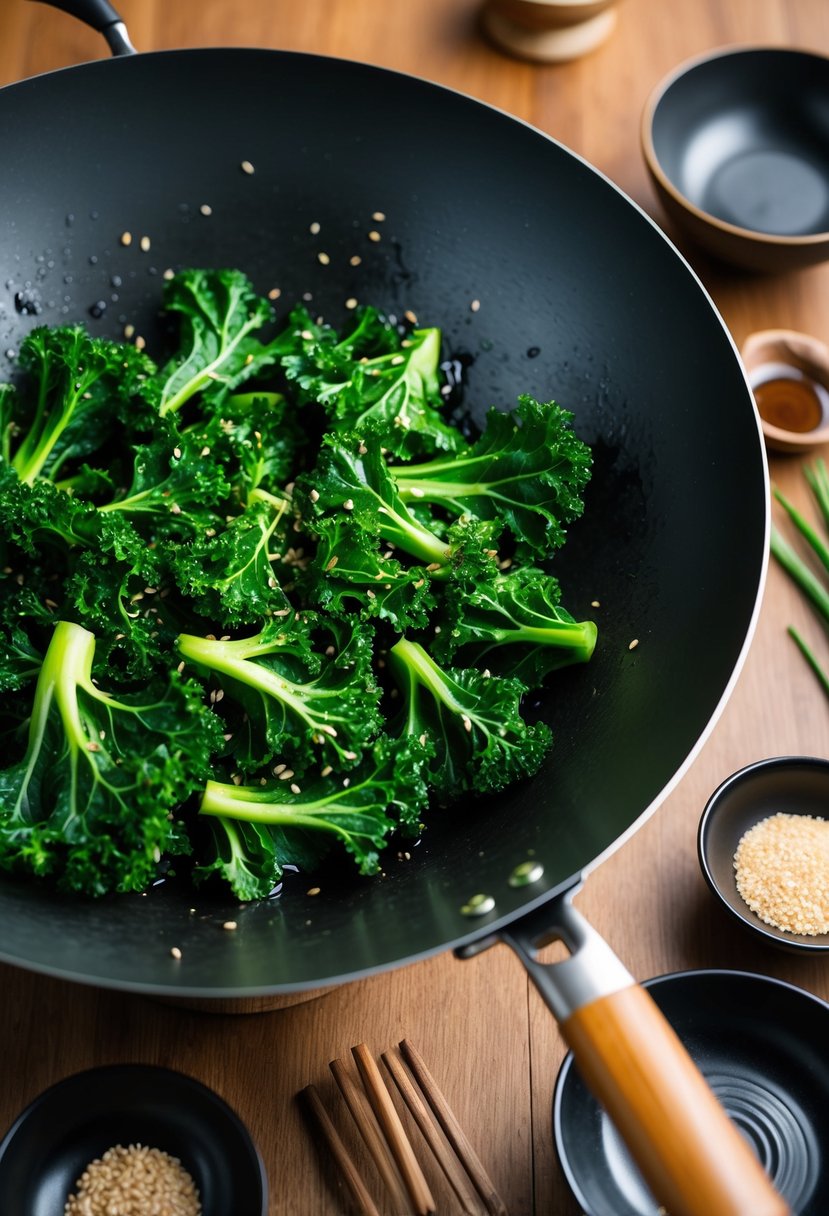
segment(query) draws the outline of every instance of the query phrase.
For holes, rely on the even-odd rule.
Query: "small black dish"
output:
[[[72,1075],[44,1091],[19,1115],[0,1144],[0,1211],[5,1216],[63,1216],[65,1204],[83,1170],[112,1146],[138,1143],[161,1150],[179,1159],[196,1184],[205,1216],[267,1216],[267,1180],[263,1163],[246,1127],[219,1095],[188,1075],[160,1067],[129,1064],[100,1067]]]
[[[803,49],[760,47],[723,47],[679,66],[653,90],[645,106],[641,127],[644,159],[659,199],[668,215],[700,245],[726,262],[758,271],[777,272],[815,264],[829,257],[829,58]]]
[[[829,761],[815,757],[794,757],[788,756],[761,760],[743,768],[725,780],[712,795],[704,809],[698,829],[698,855],[703,874],[711,889],[726,909],[743,925],[768,943],[801,953],[806,952],[820,953],[829,950],[829,935],[811,936],[784,931],[764,922],[743,900],[737,888],[733,860],[738,845],[744,833],[767,816],[780,812],[829,818]]]
[[[829,1097],[829,1057],[825,1051],[829,1033],[829,1005],[801,988],[757,974],[726,970],[696,970],[657,977],[644,984],[688,1050],[722,1104],[753,1147],[769,1176],[796,1216],[824,1216],[829,1210],[829,1121],[825,1118]],[[553,1119],[556,1145],[563,1172],[585,1216],[658,1216],[660,1210],[610,1120],[586,1088],[569,1054],[560,1069],[555,1089]]]

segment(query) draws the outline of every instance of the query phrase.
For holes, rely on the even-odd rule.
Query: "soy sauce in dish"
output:
[[[817,428],[829,413],[829,394],[825,388],[798,369],[786,364],[769,364],[756,368],[751,378],[754,396],[760,416],[771,425],[790,432],[805,434]]]

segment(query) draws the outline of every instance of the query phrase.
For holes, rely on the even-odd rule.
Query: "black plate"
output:
[[[793,985],[752,973],[723,970],[699,970],[660,976],[644,984],[672,1025],[722,1103],[747,1138],[795,1216],[824,1216],[829,1210],[829,1175],[821,1160],[829,1149],[829,1121],[826,1116],[829,1099],[829,1004]],[[651,1195],[610,1120],[587,1091],[569,1054],[557,1078],[553,1114],[556,1145],[563,1171],[586,1216],[658,1216],[661,1210]]]
[[[783,931],[763,921],[743,900],[737,888],[733,860],[742,835],[767,816],[780,812],[826,818],[829,802],[829,761],[815,757],[775,757],[756,762],[740,770],[725,780],[711,796],[702,814],[698,834],[698,854],[703,874],[711,889],[727,910],[743,925],[769,943],[792,951],[821,953],[829,950],[829,935],[809,936]]]
[[[98,1068],[70,1076],[40,1094],[18,1117],[0,1144],[0,1211],[5,1216],[62,1216],[66,1200],[86,1166],[113,1145],[139,1143],[165,1151],[180,1160],[198,1187],[204,1216],[267,1216],[267,1178],[259,1153],[243,1123],[216,1093],[185,1074],[163,1068],[140,1065],[117,1065]]]

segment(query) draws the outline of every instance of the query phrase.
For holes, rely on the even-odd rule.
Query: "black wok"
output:
[[[84,903],[4,880],[0,885],[1,955],[8,962],[75,980],[173,997],[245,997],[322,987],[451,948],[467,953],[504,935],[526,956],[537,938],[558,931],[576,952],[601,949],[563,896],[661,800],[701,747],[740,668],[754,623],[765,568],[768,479],[752,398],[731,340],[701,284],[655,225],[595,169],[529,126],[444,88],[364,65],[287,52],[209,50],[119,56],[31,79],[0,91],[4,135],[0,203],[0,356],[38,322],[87,321],[92,331],[119,337],[127,320],[152,346],[163,270],[190,265],[243,267],[263,292],[279,285],[286,306],[308,291],[316,309],[338,324],[350,295],[443,327],[447,354],[468,363],[464,400],[477,417],[493,404],[509,407],[523,390],[573,409],[578,432],[595,447],[595,472],[582,521],[572,529],[558,568],[571,612],[587,616],[598,599],[599,645],[590,666],[561,673],[538,706],[557,738],[550,761],[536,778],[487,801],[436,814],[409,861],[391,856],[379,881],[325,881],[309,912],[308,879],[287,876],[281,897],[239,909],[164,883],[146,896]],[[524,887],[509,880],[528,858],[542,875]],[[470,899],[480,893],[495,902],[491,912],[470,918]],[[230,915],[239,925],[235,935],[216,931]],[[117,50],[127,49],[115,25],[107,34]],[[186,966],[170,958],[170,945],[181,946]]]

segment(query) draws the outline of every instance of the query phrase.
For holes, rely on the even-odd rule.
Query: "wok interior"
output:
[[[722,700],[752,622],[765,551],[765,476],[761,442],[751,399],[730,340],[700,285],[657,229],[598,173],[535,130],[457,94],[385,71],[327,59],[271,52],[218,50],[154,54],[92,64],[28,81],[0,94],[7,116],[0,198],[0,263],[3,273],[0,351],[13,349],[35,322],[87,321],[92,331],[118,337],[128,319],[153,349],[163,270],[191,265],[241,267],[263,292],[279,286],[281,316],[307,291],[314,309],[339,326],[348,296],[443,327],[447,354],[469,356],[464,403],[479,419],[492,403],[508,409],[523,391],[573,410],[576,429],[595,449],[595,471],[584,513],[555,564],[570,612],[599,621],[599,644],[590,665],[560,673],[533,708],[553,726],[556,742],[546,767],[533,781],[432,816],[423,840],[404,861],[392,850],[382,879],[329,874],[315,900],[307,898],[308,878],[288,875],[281,897],[239,909],[166,883],[146,896],[77,903],[7,880],[0,884],[4,958],[28,966],[111,986],[219,996],[289,991],[399,963],[464,941],[568,884],[650,806],[692,754]],[[508,876],[532,853],[545,877],[532,888],[513,889]],[[494,896],[497,910],[481,924],[459,910],[478,891]],[[216,932],[231,914],[240,927],[235,935]],[[14,297],[34,302],[37,312],[19,313]],[[182,947],[186,967],[169,958],[171,944]],[[108,306],[96,320],[88,310],[103,300]]]

